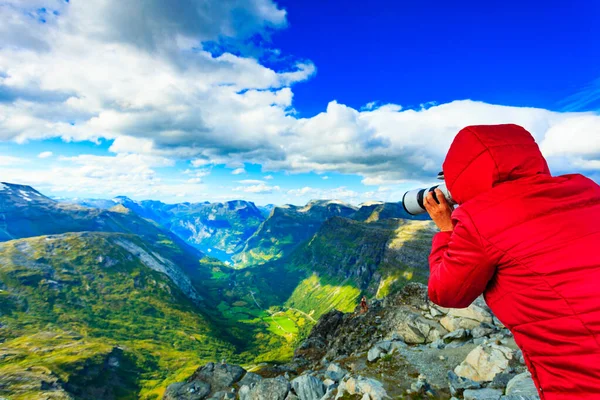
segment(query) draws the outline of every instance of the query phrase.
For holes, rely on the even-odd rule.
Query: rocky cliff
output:
[[[224,363],[211,363],[199,368],[187,381],[169,385],[164,396],[165,400],[185,399],[306,400],[360,399],[364,400],[403,399],[532,400],[539,398],[524,364],[523,358],[511,334],[491,313],[483,301],[479,298],[467,309],[446,309],[434,305],[427,300],[425,285],[409,284],[401,292],[370,303],[368,311],[345,313],[334,310],[322,316],[305,341],[297,348],[292,361],[286,364],[263,364],[248,370]]]

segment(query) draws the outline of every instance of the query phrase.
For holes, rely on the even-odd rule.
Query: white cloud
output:
[[[275,178],[271,175],[268,175],[263,178],[266,180],[271,180]]]
[[[49,151],[45,151],[38,154],[38,158],[42,158],[42,159],[51,157],[53,156],[53,152]]]
[[[243,168],[238,168],[234,170],[231,173],[231,174],[236,175],[246,174],[246,170]]]
[[[331,188],[323,189],[310,187],[306,186],[306,187],[296,189],[288,190],[287,194],[294,203],[303,202],[312,199],[335,199],[344,201],[353,204],[357,204],[366,200],[371,200],[371,197],[369,193],[359,192],[343,187]]]
[[[275,192],[280,191],[280,186],[269,186],[264,183],[260,183],[254,185],[236,187],[232,191],[239,192],[258,194],[269,194]]]
[[[192,176],[196,178],[201,178],[210,175],[211,171],[209,169],[205,169],[195,170],[188,169],[182,172],[186,175]]]
[[[190,181],[185,178],[167,178],[158,174],[157,169],[173,166],[173,161],[165,158],[145,155],[122,154],[114,156],[81,155],[72,157],[61,157],[46,168],[26,168],[18,164],[3,164],[0,157],[0,180],[31,185],[50,196],[54,191],[66,194],[71,193],[88,197],[102,197],[120,195],[126,195],[133,198],[146,199],[151,198],[172,199],[176,193],[193,193],[196,200],[204,200],[202,193],[205,188],[197,181]]]
[[[261,164],[264,171],[277,171],[358,174],[365,185],[399,185],[435,177],[453,137],[465,125],[515,122],[532,131],[555,172],[600,171],[600,116],[596,113],[559,113],[542,109],[502,106],[467,100],[425,106],[417,110],[405,109],[398,105],[372,102],[360,110],[332,101],[324,112],[310,118],[297,118],[293,109],[293,84],[307,79],[315,73],[315,66],[304,59],[280,72],[260,64],[259,58],[229,51],[215,57],[199,44],[225,35],[239,44],[253,34],[268,36],[268,30],[286,26],[286,14],[270,0],[212,2],[195,0],[184,0],[174,5],[166,0],[133,1],[95,0],[71,2],[31,0],[27,2],[12,0],[0,4],[0,86],[7,97],[0,105],[0,139],[19,142],[59,136],[66,140],[114,139],[111,146],[118,168],[94,158],[64,160],[76,166],[75,172],[66,174],[71,183],[96,190],[98,183],[93,176],[120,177],[108,183],[118,189],[125,189],[138,177],[155,188],[160,186],[155,168],[170,165],[177,159],[189,160],[194,168],[220,164],[234,169],[233,174],[246,173],[240,166],[249,163]],[[60,16],[48,15],[46,24],[40,24],[26,13],[42,6],[60,11]],[[202,175],[188,175],[178,185],[199,185]],[[170,193],[193,193],[189,186]],[[44,176],[64,188],[57,177]],[[314,196],[336,195],[317,191]],[[133,188],[144,192],[142,186],[133,184]],[[339,191],[347,197],[356,195]]]
[[[28,160],[24,158],[11,156],[6,156],[0,155],[0,166],[3,166],[16,167],[28,162]]]
[[[248,179],[246,180],[241,180],[237,182],[246,185],[256,185],[265,184],[265,181],[259,180]]]
[[[324,176],[323,175],[322,180],[328,180],[329,178],[329,176]]]

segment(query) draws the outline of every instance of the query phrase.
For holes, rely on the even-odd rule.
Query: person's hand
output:
[[[440,189],[435,189],[436,196],[439,202],[439,204],[433,197],[432,192],[428,192],[425,197],[423,202],[426,209],[432,219],[441,231],[452,231],[454,227],[452,221],[451,216],[453,209],[448,203],[444,195]]]

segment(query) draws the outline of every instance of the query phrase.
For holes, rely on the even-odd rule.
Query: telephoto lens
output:
[[[448,203],[452,205],[455,204],[445,184],[440,184],[427,188],[415,189],[405,193],[402,199],[402,203],[405,211],[411,215],[419,215],[427,212],[424,205],[424,199],[427,193],[428,192],[432,192],[435,200],[439,202],[434,189],[440,189],[444,195]]]

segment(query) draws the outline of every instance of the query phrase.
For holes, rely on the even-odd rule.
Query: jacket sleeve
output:
[[[429,260],[430,268],[430,276],[428,286],[428,294],[431,301],[442,307],[459,308],[468,307],[477,297],[483,293],[488,283],[495,273],[496,263],[487,256],[481,238],[468,214],[459,208],[452,214],[455,225],[453,232],[439,232],[434,236]]]

